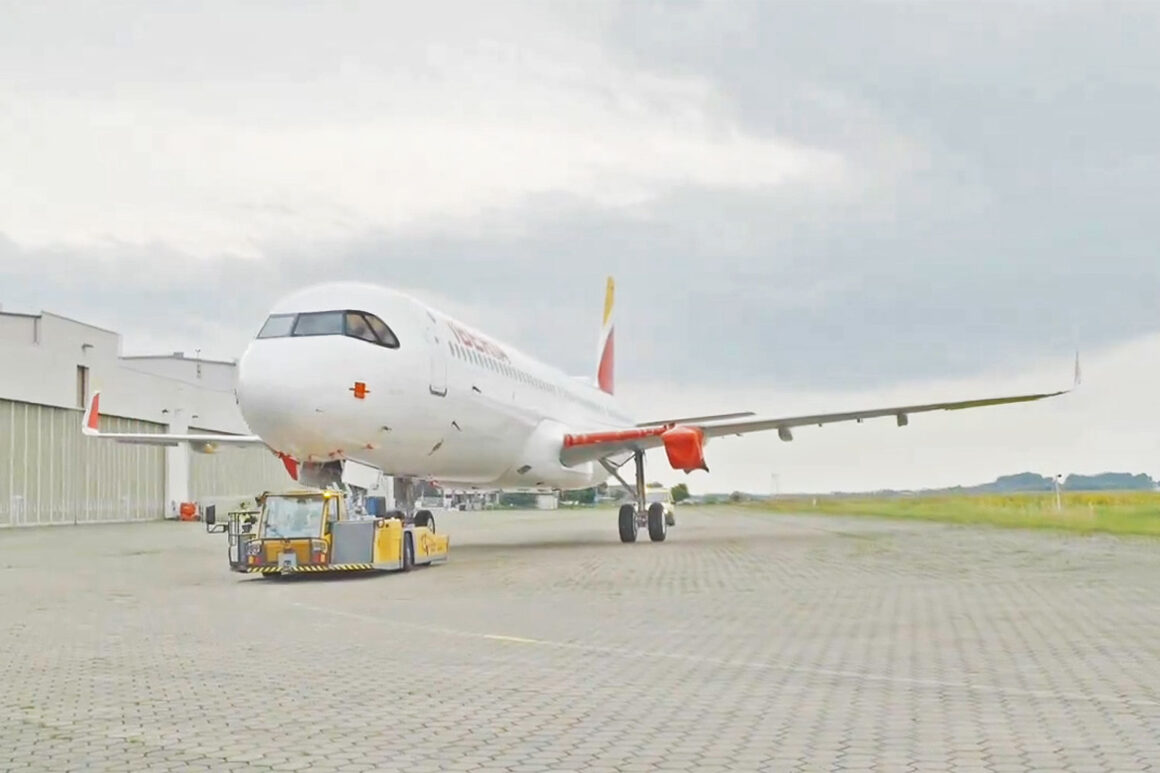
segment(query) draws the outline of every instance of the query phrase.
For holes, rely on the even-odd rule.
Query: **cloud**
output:
[[[65,14],[39,3],[11,8],[0,36],[0,304],[24,310],[48,309],[121,330],[127,351],[201,349],[206,356],[236,357],[277,297],[306,282],[355,278],[408,288],[529,352],[577,374],[592,371],[604,275],[616,275],[618,384],[657,384],[658,393],[726,404],[739,394],[867,398],[898,385],[1032,370],[1038,362],[1116,347],[1160,331],[1160,234],[1151,203],[1160,198],[1157,10],[1138,5],[806,4],[753,3],[580,3],[263,5],[205,4],[180,10],[144,3],[75,7]],[[852,449],[875,448],[864,432],[848,436]]]
[[[85,80],[76,89],[46,88],[39,78],[18,78],[0,97],[8,106],[7,130],[0,129],[0,163],[9,171],[0,187],[0,231],[24,246],[163,242],[192,256],[266,257],[279,246],[310,240],[352,238],[373,229],[401,236],[444,228],[493,210],[517,207],[528,197],[562,192],[598,207],[619,207],[647,202],[674,185],[758,191],[791,182],[841,185],[842,157],[795,142],[740,132],[703,79],[639,73],[611,65],[583,38],[538,37],[556,26],[532,14],[526,30],[491,30],[497,37],[396,48],[357,39],[348,51],[323,46],[316,69],[296,80],[261,78],[266,65],[227,77],[226,65],[254,66],[247,40],[228,35],[204,82],[194,80],[157,47],[156,34],[187,50],[189,31],[174,29],[175,19],[141,10],[129,54],[101,46],[99,57],[84,48],[65,58],[95,60],[122,73],[136,60],[141,68],[120,90]],[[303,35],[304,14],[291,12],[285,19],[240,18],[239,25],[255,33],[269,21],[257,48],[283,62],[294,39]],[[434,19],[422,15],[410,22],[424,31]],[[149,71],[158,60],[173,81]],[[339,27],[343,12],[323,15]],[[366,23],[390,19],[371,11]]]

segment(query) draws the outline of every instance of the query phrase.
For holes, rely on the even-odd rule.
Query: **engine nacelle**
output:
[[[676,426],[667,430],[661,435],[669,462],[672,467],[688,473],[697,469],[709,472],[703,456],[704,436],[703,432],[700,428],[685,426]]]

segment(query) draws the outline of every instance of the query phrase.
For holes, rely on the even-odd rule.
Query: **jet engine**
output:
[[[661,437],[671,466],[687,473],[697,469],[709,472],[703,456],[704,434],[700,428],[686,426],[675,426],[662,433]]]

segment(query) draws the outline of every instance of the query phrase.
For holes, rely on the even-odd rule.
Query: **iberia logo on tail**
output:
[[[613,321],[614,283],[613,277],[608,277],[607,281],[597,369],[597,381],[600,389],[609,394],[613,394],[614,330]]]

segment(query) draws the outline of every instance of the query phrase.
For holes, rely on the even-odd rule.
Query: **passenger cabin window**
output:
[[[270,338],[338,335],[351,337],[388,348],[399,348],[399,342],[392,330],[377,316],[363,311],[353,310],[337,310],[294,314],[276,314],[269,317],[258,334],[259,339]]]

